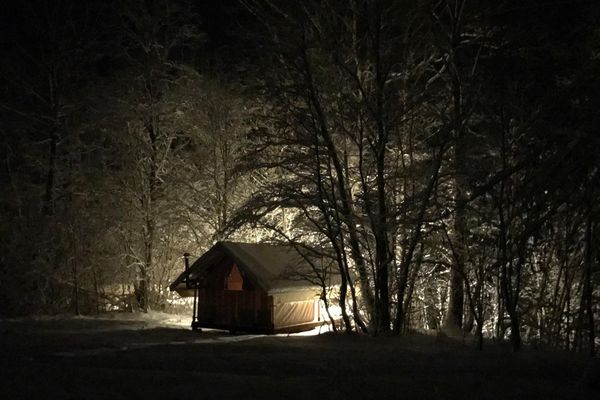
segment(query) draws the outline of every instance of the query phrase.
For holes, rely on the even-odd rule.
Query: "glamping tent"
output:
[[[277,332],[295,332],[309,329],[321,323],[322,319],[319,299],[322,288],[304,279],[312,270],[309,263],[291,247],[268,244],[257,244],[226,242],[218,242],[190,266],[170,285],[170,289],[178,292],[181,297],[194,297],[194,308],[192,322],[192,329],[207,328],[225,329],[230,331]]]

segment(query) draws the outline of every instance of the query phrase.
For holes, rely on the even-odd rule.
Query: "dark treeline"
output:
[[[526,341],[593,353],[598,311],[600,258],[599,217],[600,172],[598,114],[600,82],[600,24],[597,2],[424,0],[281,1],[199,2],[180,0],[99,2],[67,0],[14,6],[4,26],[0,75],[1,190],[0,295],[1,314],[66,312],[87,313],[108,309],[159,308],[168,303],[167,284],[181,268],[181,253],[192,248],[195,256],[219,239],[284,241],[312,260],[316,254],[323,259],[309,278],[322,284],[325,303],[342,311],[341,330],[375,334],[420,329],[440,329],[451,335],[474,333],[481,347],[483,337],[510,338],[515,351]],[[342,283],[337,291],[327,290],[332,276]]]

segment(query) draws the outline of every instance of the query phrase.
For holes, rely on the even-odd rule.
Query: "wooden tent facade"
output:
[[[180,275],[170,286],[171,290],[177,291],[182,297],[194,297],[194,306],[192,324],[192,329],[213,328],[234,331],[273,333],[280,332],[295,332],[309,329],[322,323],[319,298],[321,288],[299,278],[298,271],[307,271],[311,268],[291,247],[265,244],[256,244],[225,242],[218,242]]]

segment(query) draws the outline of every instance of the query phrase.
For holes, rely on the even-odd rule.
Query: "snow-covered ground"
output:
[[[14,329],[38,335],[75,335],[79,337],[93,337],[98,334],[109,333],[116,338],[125,339],[122,344],[107,346],[103,343],[95,348],[84,347],[58,351],[52,354],[65,357],[90,356],[104,353],[125,351],[129,350],[168,345],[178,346],[196,344],[211,344],[241,342],[264,337],[266,335],[254,334],[231,335],[223,331],[208,329],[203,329],[203,334],[190,331],[190,317],[154,311],[146,313],[108,313],[95,316],[78,316],[62,315],[7,319],[0,320],[0,327],[10,326]],[[275,337],[311,336],[330,332],[329,326],[325,325],[308,331],[297,333],[271,335]],[[148,331],[146,335],[134,337],[130,339],[123,333],[127,331],[138,332]],[[157,337],[152,330],[167,330],[169,334]],[[169,340],[167,339],[176,331],[179,335]],[[157,338],[153,342],[150,338]]]
[[[150,311],[147,313],[138,313],[120,312],[104,313],[99,315],[83,316],[63,315],[43,316],[39,316],[16,318],[0,319],[0,323],[24,323],[37,321],[40,322],[58,322],[62,321],[66,323],[70,321],[103,321],[124,322],[121,325],[115,324],[100,327],[99,325],[90,324],[90,328],[109,329],[116,329],[120,328],[129,329],[139,329],[139,324],[149,328],[161,327],[178,328],[184,328],[190,326],[191,317],[155,311]],[[130,324],[133,322],[138,324]]]
[[[480,353],[462,342],[421,335],[373,338],[357,335],[317,334],[319,329],[300,335],[231,335],[225,332],[206,330],[195,332],[189,328],[189,318],[159,313],[144,314],[119,314],[96,317],[53,317],[0,320],[0,399],[56,398],[61,399],[221,399],[225,398],[294,399],[404,398],[409,399],[600,399],[600,361],[561,352],[540,352],[526,348],[522,354],[511,354],[509,346],[489,345]]]

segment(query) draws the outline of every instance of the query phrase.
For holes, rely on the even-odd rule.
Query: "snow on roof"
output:
[[[190,275],[203,275],[201,273],[225,257],[236,263],[238,267],[250,274],[261,288],[268,292],[274,292],[294,290],[315,289],[318,285],[310,282],[310,278],[315,276],[310,264],[291,246],[260,243],[246,243],[221,241],[217,243],[209,250],[192,264],[188,271],[183,272],[170,286],[171,291]]]

